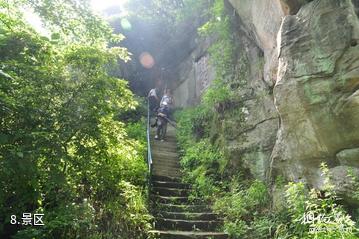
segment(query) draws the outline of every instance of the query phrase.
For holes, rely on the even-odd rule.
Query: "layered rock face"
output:
[[[239,15],[245,19],[244,23],[247,29],[255,34],[259,46],[264,50],[266,61],[264,69],[265,77],[267,82],[274,82],[273,99],[280,118],[280,125],[271,157],[271,166],[268,170],[274,174],[281,174],[294,181],[302,180],[319,189],[322,185],[322,179],[320,165],[323,161],[328,164],[336,183],[337,189],[350,199],[351,181],[347,175],[349,171],[358,177],[359,155],[359,52],[358,40],[359,32],[358,9],[359,1],[342,0],[292,1],[252,1],[232,0],[231,2],[238,11]],[[275,39],[273,33],[277,31]],[[259,13],[257,17],[253,12]]]
[[[272,154],[273,166],[292,180],[304,179],[316,187],[321,187],[321,179],[319,167],[321,162],[325,162],[329,165],[340,190],[347,190],[340,182],[347,184],[346,176],[349,167],[358,167],[359,159],[359,46],[357,46],[359,33],[359,23],[354,1],[345,1],[323,0],[321,1],[313,1],[303,6],[297,14],[292,16],[287,16],[283,19],[278,36],[278,56],[279,60],[278,71],[274,92],[274,99],[281,119],[281,123],[276,144]]]
[[[255,35],[253,31],[236,15],[233,19],[233,37],[237,48],[235,66],[236,72],[224,79],[232,88],[236,96],[235,102],[226,109],[218,121],[212,122],[211,133],[214,137],[221,141],[225,151],[230,158],[230,168],[236,169],[242,167],[246,169],[257,178],[264,179],[269,169],[271,156],[274,145],[279,123],[279,118],[272,97],[273,81],[265,73],[263,69],[271,60],[275,48],[271,45],[263,47],[260,42],[266,42],[265,37],[261,39]],[[171,71],[175,73],[174,79],[171,83],[171,87],[175,89],[174,93],[176,105],[180,107],[186,107],[196,105],[207,88],[215,78],[215,69],[211,63],[208,49],[215,40],[210,38],[204,39],[197,36],[196,47]],[[267,38],[273,38],[272,44],[275,44],[276,35],[272,33]],[[228,4],[230,14],[234,12],[234,8]],[[280,16],[278,22],[278,30],[280,25]]]
[[[352,182],[348,176],[348,170],[359,178],[359,39],[358,0],[229,0],[237,15],[237,21],[233,34],[238,44],[237,74],[230,83],[242,82],[238,94],[239,103],[238,109],[245,115],[244,123],[234,118],[222,120],[221,125],[217,126],[218,134],[222,134],[232,162],[240,164],[248,169],[253,176],[263,179],[272,179],[277,175],[284,175],[287,179],[296,181],[301,180],[321,189],[323,180],[321,174],[320,165],[323,161],[328,164],[336,183],[337,189],[350,199]],[[201,94],[214,76],[212,67],[208,64],[206,50],[211,42],[198,41],[188,57],[177,67],[177,80],[174,84],[176,98],[180,99],[179,106],[188,106],[198,103]]]

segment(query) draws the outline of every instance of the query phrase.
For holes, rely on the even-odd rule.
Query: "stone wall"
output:
[[[208,55],[203,55],[197,61],[192,54],[185,62],[181,64],[177,80],[174,84],[175,92],[174,90],[175,105],[180,108],[192,106],[198,104],[200,101],[201,96],[207,87],[208,87],[215,77],[215,71],[209,64],[208,59]]]
[[[210,45],[211,39],[201,39],[197,38],[197,46],[176,68],[171,71],[176,72],[176,76],[174,80],[172,80],[171,86],[174,90],[175,105],[180,108],[192,106],[197,104],[200,102],[201,96],[205,90],[215,78],[215,69],[210,65],[209,61],[209,57],[207,53],[208,48]]]

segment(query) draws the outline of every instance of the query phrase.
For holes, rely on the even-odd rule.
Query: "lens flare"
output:
[[[151,54],[147,52],[143,52],[139,57],[140,62],[142,65],[144,67],[148,69],[152,68],[155,64],[155,60],[154,59],[151,55]]]

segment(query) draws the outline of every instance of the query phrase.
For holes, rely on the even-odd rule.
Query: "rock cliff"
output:
[[[220,134],[234,165],[239,164],[247,168],[254,177],[265,179],[272,179],[281,174],[290,180],[307,182],[311,185],[320,188],[322,184],[320,165],[323,161],[328,164],[336,183],[338,190],[350,199],[351,181],[348,176],[348,169],[359,177],[359,45],[359,25],[358,14],[359,0],[316,0],[312,1],[298,0],[229,0],[227,8],[233,12],[233,34],[237,47],[237,76],[232,77],[231,84],[240,83],[241,87],[237,91],[239,105],[235,106],[245,115],[243,123],[234,118],[222,120],[217,126],[217,134]],[[186,107],[198,103],[203,92],[215,77],[215,71],[209,62],[207,50],[211,43],[211,39],[200,39],[193,30],[191,48],[178,64],[173,65],[172,86],[175,90],[178,107]]]
[[[359,60],[359,50],[357,46],[359,30],[359,21],[355,11],[358,1],[323,1],[313,1],[301,7],[297,14],[284,17],[278,34],[278,67],[276,81],[274,88],[274,98],[276,107],[280,115],[281,122],[272,156],[274,168],[282,172],[289,178],[295,180],[302,178],[317,187],[321,188],[320,162],[326,162],[331,168],[332,174],[341,191],[347,189],[338,182],[344,182],[348,170],[352,167],[356,168],[359,161],[358,149],[359,145]]]

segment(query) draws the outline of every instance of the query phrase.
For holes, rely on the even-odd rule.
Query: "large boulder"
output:
[[[358,1],[342,0],[317,0],[302,6],[297,15],[287,16],[283,19],[278,36],[278,55],[279,61],[278,72],[274,92],[274,99],[276,107],[280,115],[281,122],[272,156],[274,169],[292,180],[304,180],[312,185],[320,187],[321,178],[318,172],[321,162],[325,162],[333,169],[341,165],[359,167],[359,110],[359,23],[356,8]]]
[[[242,29],[244,29],[244,32],[263,52],[265,58],[263,69],[258,69],[263,72],[263,79],[268,85],[272,86],[275,81],[277,65],[278,60],[276,56],[276,45],[277,47],[276,37],[280,27],[283,17],[288,13],[287,5],[280,0],[229,0],[239,16],[241,20]]]

